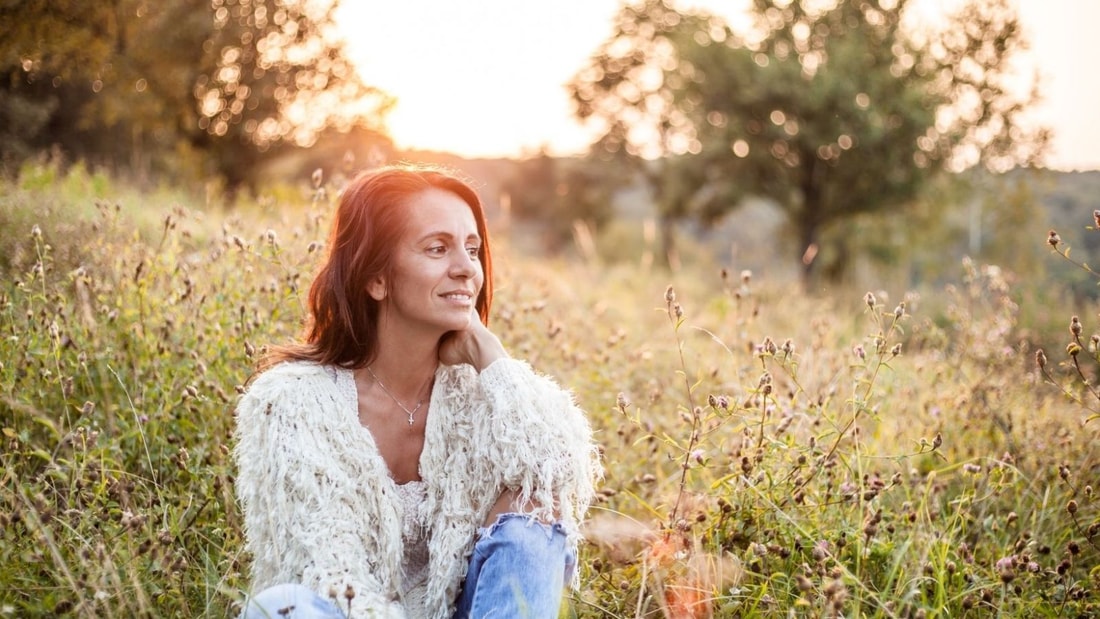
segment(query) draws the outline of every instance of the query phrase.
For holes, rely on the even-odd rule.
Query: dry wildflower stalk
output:
[[[688,443],[683,455],[677,497],[674,505],[668,516],[667,525],[669,529],[673,528],[677,521],[680,506],[686,490],[688,472],[691,466],[690,461],[691,455],[699,439],[700,411],[695,404],[694,391],[690,381],[684,354],[684,343],[679,333],[680,327],[683,323],[683,310],[676,298],[675,290],[671,285],[666,288],[665,297],[668,315],[673,327],[684,385],[690,413],[690,434]]]
[[[1070,322],[1071,341],[1066,345],[1066,354],[1068,355],[1079,385],[1085,389],[1093,399],[1100,403],[1100,392],[1084,372],[1079,357],[1085,346],[1081,339],[1081,335],[1083,328],[1078,316],[1073,315]],[[1100,418],[1100,408],[1087,403],[1067,385],[1063,384],[1052,375],[1047,366],[1046,354],[1040,349],[1036,354],[1036,364],[1040,373],[1047,382],[1057,387],[1068,397],[1087,409],[1091,414],[1086,418],[1086,422]],[[1059,234],[1053,229],[1048,232],[1047,243],[1053,251],[1065,260],[1100,281],[1100,274],[1084,262],[1076,260],[1070,257],[1071,248],[1063,243]],[[1095,335],[1090,338],[1089,350],[1094,360],[1100,363],[1100,338]],[[1093,227],[1088,228],[1094,232],[1100,230],[1100,210],[1093,210]]]
[[[900,323],[907,316],[904,303],[899,304],[892,313],[880,312],[882,306],[874,293],[868,291],[863,298],[877,330],[873,337],[876,353],[869,377],[864,379],[862,393],[857,393],[853,401],[853,409],[850,417],[839,429],[820,461],[829,463],[835,457],[844,440],[848,438],[857,422],[863,415],[871,412],[868,403],[881,370],[887,366],[887,362],[901,354],[901,342],[895,343],[887,352],[886,347],[889,338],[900,332]],[[787,505],[789,500],[799,497],[808,486],[822,471],[824,467],[814,467],[796,484],[791,493],[780,502],[780,507]],[[866,362],[866,353],[862,345],[857,345],[854,350],[862,362]],[[887,325],[883,320],[884,316],[888,316],[890,320]]]

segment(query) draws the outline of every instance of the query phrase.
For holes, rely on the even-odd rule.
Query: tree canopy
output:
[[[1024,113],[1036,94],[1013,89],[1013,58],[1026,46],[1016,14],[1006,0],[972,0],[934,32],[906,22],[908,0],[842,0],[834,3],[781,0],[753,0],[754,28],[739,34],[718,17],[699,11],[679,11],[663,0],[647,0],[622,7],[612,33],[570,85],[578,116],[604,128],[595,149],[633,159],[658,158],[641,166],[662,171],[649,176],[658,195],[680,180],[688,183],[658,205],[667,214],[712,219],[735,207],[740,196],[753,194],[770,198],[787,212],[808,280],[822,251],[843,254],[843,235],[824,236],[830,228],[859,213],[901,211],[913,203],[934,175],[979,164],[997,170],[1035,162],[1046,144],[1046,131],[1029,126]]]
[[[9,161],[55,145],[73,157],[143,169],[181,165],[181,161],[202,162],[198,173],[217,173],[233,185],[247,182],[257,160],[282,149],[313,144],[325,131],[346,132],[355,127],[378,132],[391,101],[387,95],[363,83],[348,59],[332,18],[336,0],[114,0],[99,2],[71,0],[36,0],[0,4],[0,21],[6,33],[0,43],[0,114],[9,130],[0,139],[0,153]]]

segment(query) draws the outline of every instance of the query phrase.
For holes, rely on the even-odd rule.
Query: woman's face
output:
[[[369,292],[381,305],[380,319],[386,328],[402,327],[428,331],[436,337],[450,331],[465,329],[474,317],[474,307],[484,280],[484,274],[478,256],[482,241],[479,235],[475,218],[469,206],[458,195],[433,187],[408,198],[406,230],[395,249],[391,281],[387,282],[382,278],[370,283]]]

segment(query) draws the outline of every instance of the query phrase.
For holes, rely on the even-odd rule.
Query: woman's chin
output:
[[[461,316],[457,316],[444,322],[440,326],[447,332],[460,331],[468,329],[471,325],[473,319],[472,314],[467,313]]]

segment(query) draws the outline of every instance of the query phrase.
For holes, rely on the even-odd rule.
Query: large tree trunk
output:
[[[663,265],[673,270],[680,268],[679,258],[676,247],[674,232],[674,218],[665,213],[659,215],[658,224],[659,250],[659,259]]]

